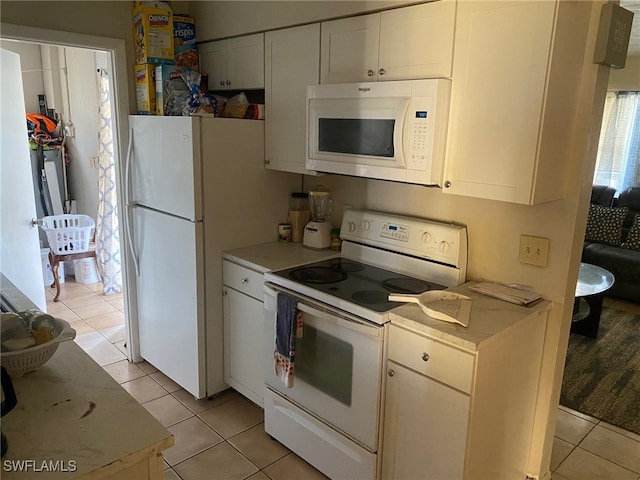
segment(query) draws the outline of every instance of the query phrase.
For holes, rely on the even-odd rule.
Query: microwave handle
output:
[[[409,151],[408,146],[404,142],[408,143],[410,138],[410,132],[404,130],[411,127],[411,119],[408,117],[410,109],[410,99],[403,99],[402,112],[397,119],[398,124],[394,130],[394,143],[397,147],[396,157],[398,160],[398,167],[406,167],[407,163],[405,157],[405,151]]]

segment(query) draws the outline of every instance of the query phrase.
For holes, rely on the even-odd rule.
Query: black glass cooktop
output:
[[[416,294],[431,290],[445,289],[445,286],[400,274],[352,260],[341,258],[333,258],[327,260],[274,272],[274,274],[288,279],[339,298],[378,312],[385,312],[401,304],[397,302],[389,302],[388,297],[389,293],[401,293]]]

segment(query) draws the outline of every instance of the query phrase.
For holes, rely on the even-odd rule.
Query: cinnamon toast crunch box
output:
[[[135,1],[133,7],[134,48],[136,64],[174,64],[173,22],[173,14],[167,2]]]

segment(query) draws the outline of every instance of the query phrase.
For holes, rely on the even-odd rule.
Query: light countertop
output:
[[[276,242],[278,241],[258,245],[236,249],[223,252],[223,258],[234,262],[238,264],[262,273],[269,271],[273,271],[322,260],[340,255],[340,252],[328,249],[322,250],[314,250],[303,247],[302,243],[286,242]]]
[[[452,287],[448,290],[468,296],[473,300],[468,327],[437,320],[427,316],[417,304],[407,304],[390,311],[391,323],[432,337],[470,351],[478,351],[496,339],[503,333],[516,326],[519,322],[549,309],[552,303],[543,300],[529,307],[520,306],[471,291],[468,287],[476,282],[468,282],[460,286]],[[223,258],[262,273],[272,270],[278,270],[337,256],[339,252],[328,250],[317,251],[304,248],[300,243],[290,243],[272,242],[264,244],[223,252]]]
[[[162,458],[155,460],[162,451],[172,446],[174,442],[173,436],[143,407],[72,340],[61,343],[51,359],[39,369],[12,380],[17,398],[17,406],[2,418],[2,433],[8,438],[8,450],[2,458],[2,479],[29,479],[123,478],[131,478],[132,473],[122,472],[134,465],[149,463],[152,474],[161,479],[163,472]],[[2,295],[10,291],[12,305],[17,311],[35,307],[2,275]],[[110,477],[119,473],[125,476]]]
[[[124,469],[127,462],[133,462],[162,451],[173,445],[173,436],[144,408],[77,345],[72,340],[61,344],[52,358],[38,370],[13,380],[17,398],[17,406],[2,418],[2,431],[8,439],[8,449],[3,459],[2,479],[55,478],[79,478],[84,475],[104,469],[118,470],[117,463]],[[74,468],[75,472],[40,472],[35,475],[34,470],[23,472],[7,470],[7,461],[33,460],[35,466],[41,466],[43,461],[60,461],[59,465]]]
[[[549,309],[552,302],[543,300],[529,307],[517,305],[471,291],[468,287],[476,282],[468,282],[462,285],[450,288],[447,290],[469,296],[472,300],[469,324],[467,327],[434,319],[426,315],[417,304],[407,304],[393,310],[390,315],[392,325],[398,325],[471,351],[478,351],[496,339],[502,334],[517,326],[522,321],[533,315],[537,315]]]

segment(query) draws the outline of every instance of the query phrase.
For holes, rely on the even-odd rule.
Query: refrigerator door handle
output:
[[[127,227],[125,230],[128,244],[133,260],[137,276],[140,277],[140,268],[139,263],[134,246],[132,237],[133,221],[132,206],[130,203],[130,188],[131,190],[130,173],[132,160],[133,144],[133,129],[129,129],[129,138],[126,161],[125,168],[125,186],[124,190],[125,196],[125,202],[127,210]]]

